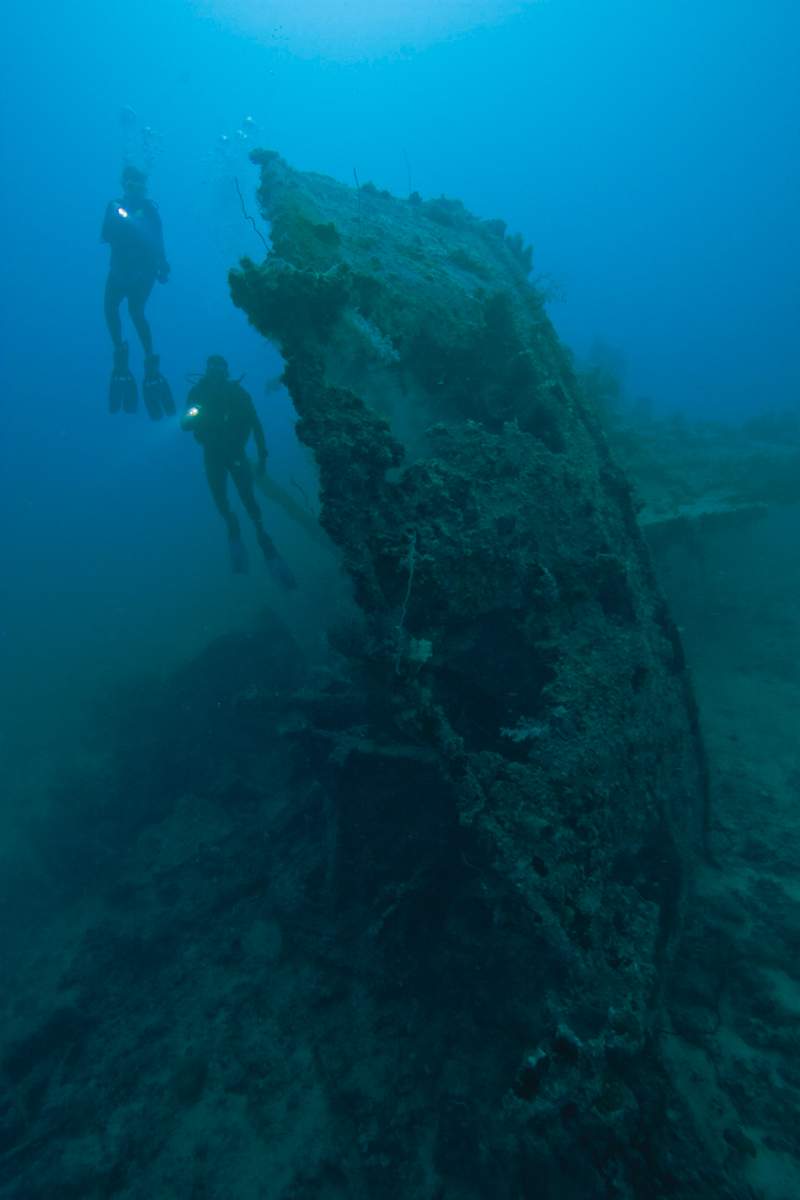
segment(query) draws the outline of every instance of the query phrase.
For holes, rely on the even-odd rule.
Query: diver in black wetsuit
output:
[[[257,472],[263,474],[266,467],[267,451],[263,428],[249,394],[239,383],[229,379],[227,361],[219,355],[211,355],[207,362],[206,373],[191,389],[187,398],[187,407],[181,423],[184,430],[193,432],[197,441],[203,446],[206,476],[213,499],[227,526],[233,572],[247,572],[247,555],[241,539],[239,522],[229,505],[227,490],[228,474],[232,478],[243,504],[255,527],[257,539],[268,567],[277,581],[287,588],[296,587],[294,578],[263,526],[260,508],[254,494],[253,472],[246,451],[248,441],[253,435],[258,455]]]
[[[109,411],[135,412],[137,405],[136,384],[128,365],[128,344],[123,339],[119,309],[123,299],[127,299],[129,312],[145,353],[145,368],[143,390],[146,408],[151,418],[158,419],[165,413],[174,415],[175,407],[168,384],[160,372],[158,356],[153,353],[152,335],[145,313],[145,305],[156,280],[166,284],[170,270],[165,254],[161,221],[157,207],[146,195],[147,185],[146,175],[133,166],[126,166],[122,173],[123,198],[108,203],[101,231],[101,240],[111,245],[111,258],[104,299],[105,318],[114,346],[114,366],[109,388]]]

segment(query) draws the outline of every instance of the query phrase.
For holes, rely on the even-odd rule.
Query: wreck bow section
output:
[[[341,554],[363,622],[339,643],[364,702],[351,713],[319,698],[309,708],[303,737],[326,789],[334,860],[327,873],[331,904],[378,972],[359,1052],[374,1064],[370,1113],[385,1139],[370,1161],[389,1163],[376,1195],[433,1196],[444,1179],[448,1197],[526,1194],[591,1197],[613,1195],[660,1194],[658,1153],[644,1131],[662,1087],[648,1050],[703,818],[704,764],[694,705],[677,634],[654,582],[624,477],[614,465],[529,276],[530,251],[498,221],[480,221],[453,200],[396,199],[368,185],[353,189],[321,176],[296,172],[273,152],[259,152],[260,204],[272,230],[272,251],[262,264],[246,260],[230,276],[232,296],[256,328],[282,349],[300,436],[318,464],[322,524]],[[329,1086],[344,1096],[365,1088],[363,1070],[343,1057]],[[386,1034],[409,1054],[389,1059]]]

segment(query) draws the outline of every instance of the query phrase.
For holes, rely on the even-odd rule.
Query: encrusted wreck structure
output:
[[[246,261],[230,275],[233,300],[286,357],[285,380],[300,419],[297,434],[313,451],[319,471],[322,522],[352,580],[362,623],[338,641],[349,665],[349,685],[309,697],[295,736],[323,783],[330,834],[329,902],[379,976],[360,1017],[360,1036],[326,1079],[337,1137],[325,1150],[347,1175],[347,1195],[588,1197],[658,1193],[660,1169],[653,1131],[667,1100],[654,1053],[662,990],[705,820],[705,763],[679,638],[655,583],[625,479],[615,465],[529,276],[530,252],[497,221],[479,221],[453,200],[397,200],[367,184],[356,191],[322,177],[295,172],[273,152],[256,155],[261,171],[260,203],[272,230],[273,250],[262,265]],[[342,1153],[369,1112],[369,1154]]]

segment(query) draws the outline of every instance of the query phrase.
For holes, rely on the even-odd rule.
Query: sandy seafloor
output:
[[[730,1153],[760,1198],[790,1200],[800,1194],[800,1152],[798,1110],[800,1091],[800,602],[800,511],[796,508],[775,509],[765,520],[710,536],[690,547],[674,548],[657,566],[682,635],[695,682],[712,773],[712,848],[716,866],[704,865],[698,874],[695,913],[681,960],[688,972],[673,1013],[674,1031],[664,1039],[671,1065],[701,1122],[723,1124],[730,1132]],[[710,1002],[713,1016],[702,1014],[701,998]],[[732,1132],[737,1122],[747,1141]]]

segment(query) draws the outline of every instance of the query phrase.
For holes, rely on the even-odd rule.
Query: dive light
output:
[[[181,427],[185,430],[191,429],[200,413],[200,408],[197,406],[191,406],[186,410],[181,419]]]

